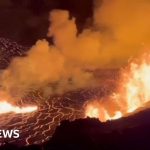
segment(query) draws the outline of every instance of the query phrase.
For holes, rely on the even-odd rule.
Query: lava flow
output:
[[[86,107],[86,113],[85,111],[86,116],[90,117],[99,118],[100,121],[104,122],[108,120],[111,120],[120,118],[124,116],[129,115],[133,113],[142,108],[145,109],[147,108],[146,104],[150,101],[150,54],[146,55],[146,54],[141,57],[140,62],[132,62],[127,68],[123,70],[121,77],[119,81],[118,87],[115,93],[114,93],[108,97],[100,100],[95,100],[91,102],[88,103]]]
[[[32,106],[22,107],[14,106],[6,101],[1,101],[0,104],[0,114],[9,113],[13,112],[14,113],[29,113],[37,110],[37,106]]]

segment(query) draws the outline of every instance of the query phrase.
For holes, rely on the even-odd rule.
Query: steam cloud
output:
[[[104,0],[102,4],[100,0],[96,0],[95,4],[93,20],[93,26],[87,29],[84,29],[82,33],[78,34],[75,22],[75,18],[70,18],[68,11],[60,10],[53,10],[50,14],[49,20],[51,22],[48,33],[48,37],[52,37],[55,45],[52,45],[45,40],[38,40],[34,46],[28,51],[26,57],[18,57],[14,58],[8,68],[1,74],[1,80],[2,90],[12,96],[17,95],[22,95],[30,89],[43,89],[44,95],[48,95],[52,93],[62,93],[66,91],[97,85],[91,72],[86,70],[105,68],[116,68],[121,67],[127,63],[129,58],[139,55],[143,49],[149,47],[150,39],[150,29],[149,31],[150,23],[150,4],[149,0],[131,0],[133,1],[125,0]]]

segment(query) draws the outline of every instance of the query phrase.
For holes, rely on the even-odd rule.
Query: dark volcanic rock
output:
[[[68,121],[63,121],[59,127],[56,130],[52,138],[46,145],[47,148],[54,147],[57,149],[83,149],[98,150],[96,149],[103,150],[111,149],[128,150],[139,150],[150,149],[150,119],[149,121],[150,114],[150,110],[145,110],[147,111],[140,112],[132,116],[131,116],[117,120],[111,121],[104,123],[99,122],[97,119],[92,119],[88,118],[84,119],[79,119],[72,122]]]
[[[16,56],[21,56],[19,57],[25,56],[25,51],[26,51],[30,48],[25,47],[20,45],[15,42],[11,41],[11,40],[0,37],[0,69],[5,69],[9,64],[12,58]]]

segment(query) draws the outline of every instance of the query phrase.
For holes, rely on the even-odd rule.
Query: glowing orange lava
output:
[[[1,101],[0,104],[0,114],[9,113],[13,112],[14,113],[28,113],[33,112],[37,110],[37,106],[32,106],[22,107],[14,106],[6,101]]]
[[[129,66],[129,67],[125,69],[122,73],[121,79],[119,82],[118,80],[119,84],[117,91],[105,99],[99,100],[94,100],[88,103],[86,107],[85,114],[86,116],[91,117],[98,118],[101,120],[99,121],[104,121],[116,119],[120,118],[123,116],[128,115],[136,111],[141,107],[146,108],[146,104],[150,101],[150,55],[143,55],[140,62],[132,62]]]

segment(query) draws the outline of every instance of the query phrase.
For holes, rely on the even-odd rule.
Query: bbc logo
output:
[[[20,137],[19,130],[0,130],[0,138],[19,138]]]

